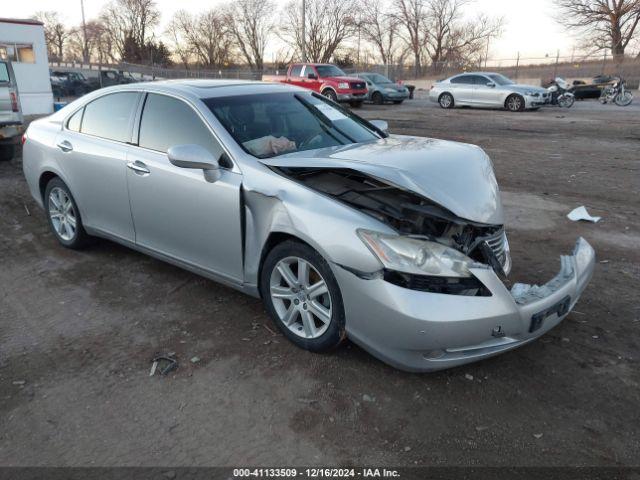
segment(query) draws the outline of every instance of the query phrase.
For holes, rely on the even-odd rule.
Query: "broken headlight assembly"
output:
[[[469,269],[473,267],[484,267],[460,252],[454,249],[433,241],[404,235],[393,235],[360,229],[356,231],[360,238],[383,265],[385,270],[384,280],[409,289],[437,293],[465,295],[478,295],[485,296],[490,294],[484,285],[472,275]]]

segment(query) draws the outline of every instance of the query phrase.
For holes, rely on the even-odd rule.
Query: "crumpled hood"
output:
[[[387,138],[365,143],[293,153],[260,161],[266,165],[285,167],[305,167],[348,168],[362,172],[423,196],[444,207],[463,219],[486,224],[504,224],[504,218],[500,195],[490,159],[479,146],[427,138],[393,135]]]

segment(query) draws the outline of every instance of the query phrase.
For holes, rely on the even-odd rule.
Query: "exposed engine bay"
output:
[[[419,195],[352,169],[292,167],[270,167],[279,173],[306,185],[310,188],[329,195],[387,224],[399,233],[418,236],[452,247],[479,262],[489,265],[500,275],[507,275],[510,269],[508,246],[502,225],[489,225],[476,223],[461,218],[439,205]]]

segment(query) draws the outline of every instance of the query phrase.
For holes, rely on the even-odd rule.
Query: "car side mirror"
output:
[[[487,82],[486,85],[487,87],[494,88],[496,86],[494,82]]]
[[[200,145],[192,144],[178,145],[169,148],[167,154],[168,158],[171,164],[181,168],[198,169],[202,169],[207,182],[212,183],[216,182],[220,177],[220,167],[219,160],[209,151]]]
[[[375,127],[386,134],[390,133],[389,132],[389,129],[388,122],[383,120],[370,120],[370,123]]]
[[[317,75],[314,73],[308,73],[307,78],[310,79],[317,79]]]

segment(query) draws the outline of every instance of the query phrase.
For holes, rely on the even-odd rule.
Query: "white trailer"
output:
[[[0,18],[0,59],[7,59],[12,62],[17,84],[23,115],[37,115],[50,114],[53,110],[53,97],[51,88],[47,49],[44,33],[44,27],[41,22],[34,20]]]

